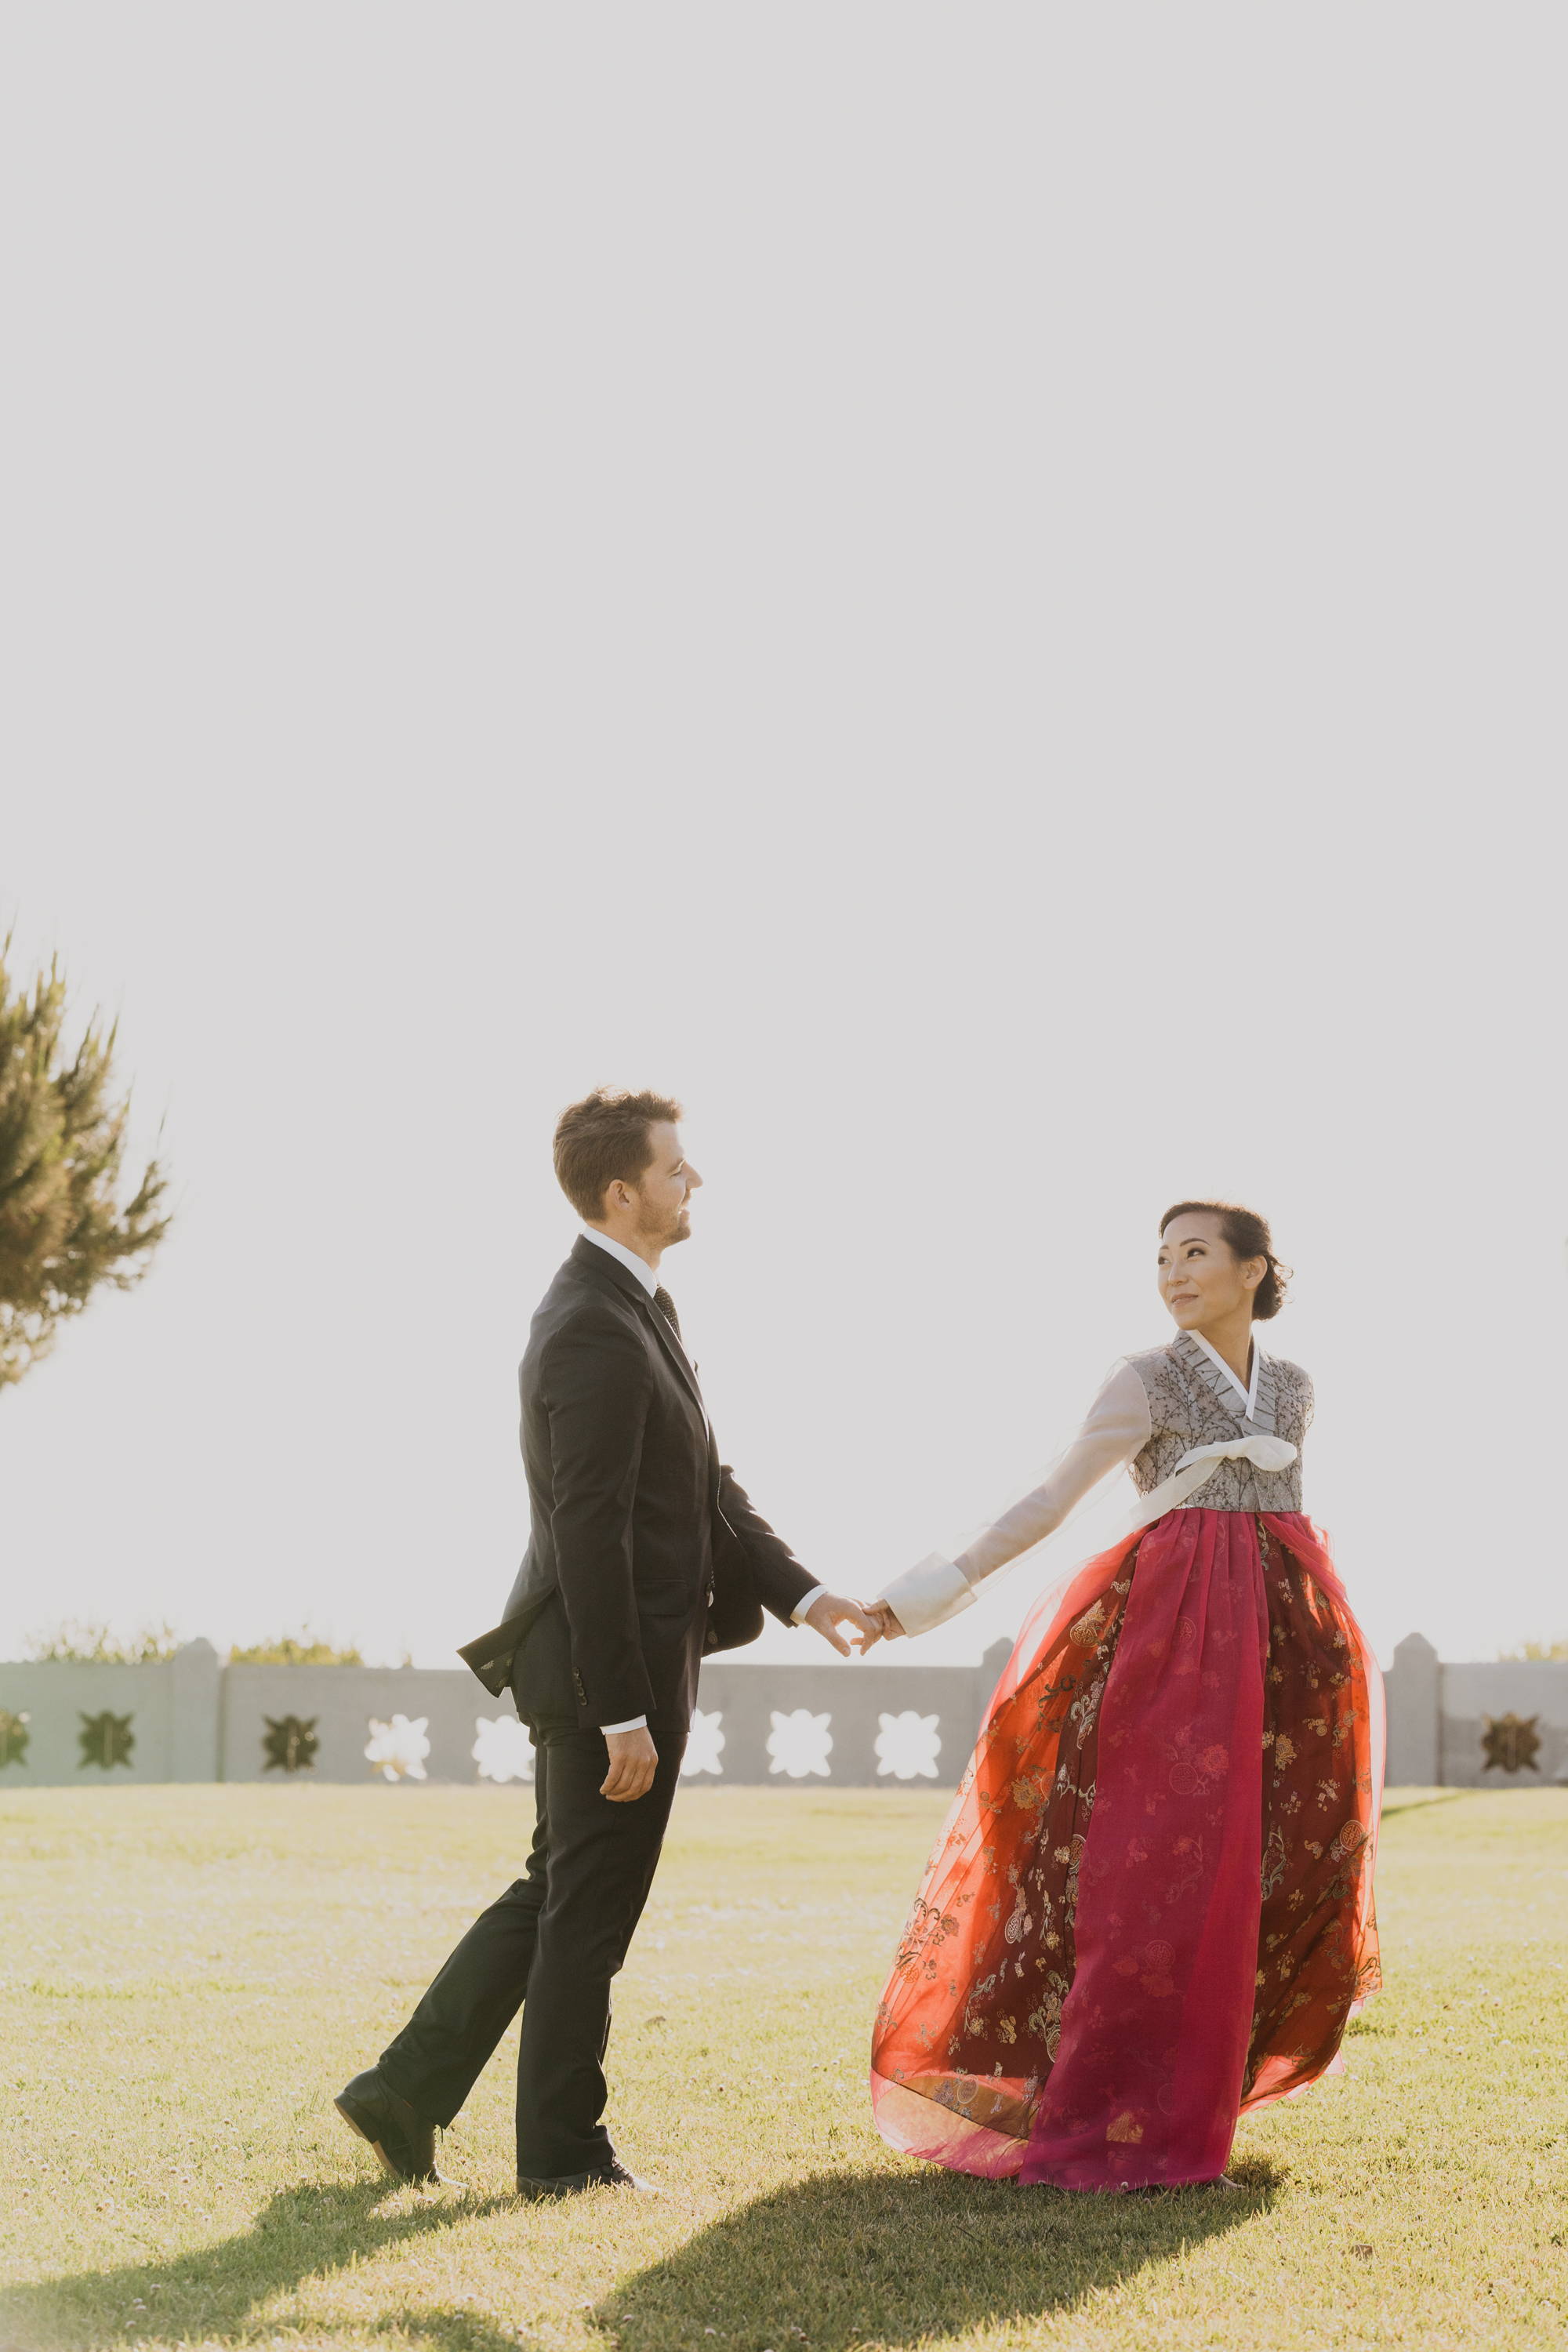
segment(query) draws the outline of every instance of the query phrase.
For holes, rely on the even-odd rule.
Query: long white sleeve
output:
[[[1131,1365],[1123,1361],[1113,1370],[1096,1397],[1079,1431],[1044,1480],[970,1541],[954,1559],[934,1554],[891,1581],[879,1597],[889,1602],[907,1633],[929,1631],[973,1603],[976,1585],[1053,1532],[1096,1484],[1140,1452],[1152,1432],[1144,1383]]]

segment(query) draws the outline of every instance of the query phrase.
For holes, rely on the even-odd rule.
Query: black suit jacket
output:
[[[534,1316],[521,1370],[521,1440],[531,1507],[531,1538],[500,1626],[459,1652],[493,1696],[512,1685],[523,1718],[597,1727],[647,1715],[655,1726],[681,1735],[689,1727],[702,1654],[752,1641],[763,1628],[762,1603],[784,1621],[816,1581],[758,1513],[716,1451],[695,1374],[674,1330],[635,1276],[594,1243],[580,1238]]]

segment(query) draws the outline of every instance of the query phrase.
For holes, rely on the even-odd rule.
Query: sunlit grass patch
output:
[[[656,1895],[620,1988],[612,2058],[616,2137],[631,2163],[666,2184],[658,2201],[600,2193],[560,2207],[521,2207],[511,2194],[510,2042],[445,2145],[444,2164],[464,2185],[429,2196],[384,2182],[331,2111],[331,2093],[382,2047],[456,1936],[520,1866],[531,1814],[526,1790],[289,1788],[37,1791],[0,1797],[0,1875],[8,1890],[0,2073],[8,2189],[0,2214],[0,2352],[117,2347],[407,2346],[441,2351],[873,2352],[877,2346],[1271,2347],[1556,2346],[1568,2325],[1568,2137],[1560,2084],[1568,2002],[1568,1792],[1395,1792],[1385,1822],[1379,1895],[1389,1988],[1351,2031],[1347,2074],[1244,2126],[1233,2167],[1241,2190],[1100,2200],[977,2183],[897,2159],[871,2135],[863,2084],[869,2015],[943,1799],[915,1790],[685,1790]]]

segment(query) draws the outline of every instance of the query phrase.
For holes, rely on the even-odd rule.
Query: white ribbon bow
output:
[[[1173,1473],[1157,1487],[1142,1496],[1129,1526],[1129,1531],[1147,1525],[1180,1505],[1207,1481],[1219,1460],[1243,1457],[1266,1473],[1284,1471],[1297,1460],[1297,1445],[1275,1435],[1259,1433],[1189,1449],[1181,1458]]]

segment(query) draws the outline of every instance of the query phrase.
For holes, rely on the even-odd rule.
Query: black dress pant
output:
[[[518,2073],[517,2161],[520,2175],[539,2179],[604,2169],[615,2154],[602,2120],[607,2093],[603,2066],[610,2023],[611,1990],[649,1892],[678,1780],[686,1735],[653,1732],[660,1758],[652,1788],[638,1801],[614,1803],[598,1793],[608,1767],[605,1741],[600,1733],[538,1725],[536,1743],[536,1828],[525,1874],[475,1921],[380,2062],[388,2083],[426,2121],[449,2125],[521,2005],[523,2009]]]

